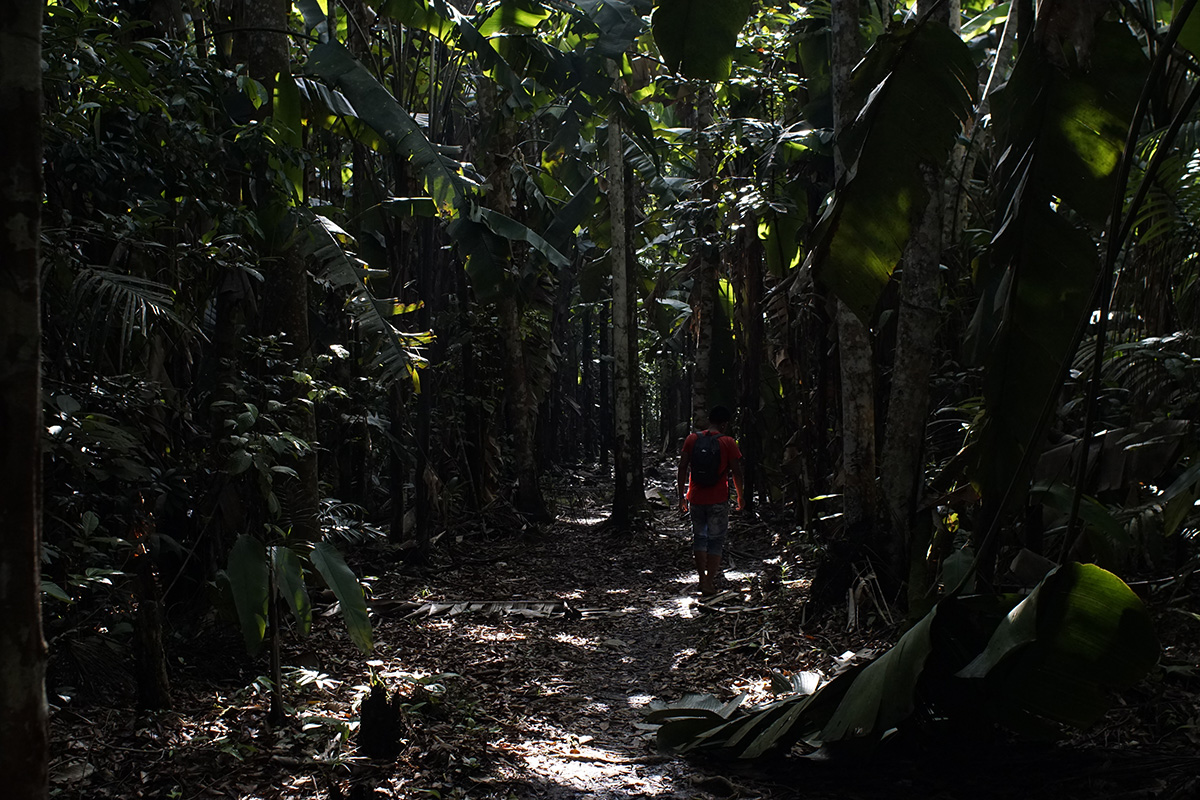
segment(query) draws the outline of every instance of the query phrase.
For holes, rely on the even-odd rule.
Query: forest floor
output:
[[[52,685],[52,798],[255,798],[287,800],[354,798],[884,798],[1188,798],[1200,796],[1195,677],[1159,673],[1125,698],[1098,728],[1064,743],[1018,746],[1004,740],[978,751],[910,750],[849,767],[805,758],[799,750],[765,765],[692,762],[660,755],[642,718],[653,700],[671,701],[691,692],[764,699],[773,673],[819,670],[832,675],[840,660],[892,643],[901,630],[872,613],[858,631],[847,631],[845,608],[826,611],[819,619],[803,620],[804,566],[783,574],[767,563],[792,527],[733,516],[724,593],[701,599],[690,566],[689,532],[678,512],[661,505],[635,531],[619,532],[604,526],[610,489],[594,476],[562,476],[553,496],[558,519],[542,528],[490,530],[478,519],[444,534],[434,566],[420,571],[401,565],[377,545],[362,545],[349,559],[372,589],[375,650],[365,657],[354,650],[333,607],[326,608],[309,639],[286,639],[288,722],[274,727],[267,723],[266,657],[248,658],[234,629],[215,625],[172,643],[175,710],[148,714],[112,697],[103,702]],[[401,729],[397,759],[366,759],[358,750],[357,719],[372,678],[399,696]],[[1188,620],[1172,634],[1193,634],[1197,623]]]

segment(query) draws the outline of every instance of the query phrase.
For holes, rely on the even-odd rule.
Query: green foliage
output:
[[[362,586],[338,550],[327,542],[317,542],[313,547],[309,557],[314,567],[337,598],[351,638],[363,653],[372,650],[371,629]]]
[[[257,537],[242,533],[231,548],[225,575],[247,649],[253,655],[259,651],[270,620],[271,585],[290,608],[300,628],[301,635],[306,635],[311,628],[312,612],[306,581],[305,562],[321,577],[338,601],[352,641],[365,653],[372,649],[371,628],[362,586],[337,549],[327,542],[307,543],[293,540],[285,535],[274,544],[266,545]]]
[[[729,77],[732,67],[732,58],[738,35],[747,22],[751,7],[749,0],[657,0],[652,26],[655,41],[669,67],[692,79],[714,81],[723,81]]]

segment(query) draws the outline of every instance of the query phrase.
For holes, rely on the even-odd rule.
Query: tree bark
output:
[[[883,447],[880,464],[882,494],[891,533],[884,544],[886,583],[898,587],[904,580],[912,538],[916,504],[924,478],[923,448],[929,401],[929,378],[938,323],[938,274],[941,251],[942,206],[941,201],[942,171],[934,165],[924,165],[923,171],[930,198],[919,225],[906,250],[901,280],[896,343]],[[909,587],[923,594],[926,587],[913,583]]]
[[[922,171],[929,200],[918,225],[905,250],[901,275],[896,342],[880,470],[883,505],[888,517],[883,529],[891,534],[881,543],[883,583],[888,588],[900,587],[907,574],[911,600],[925,596],[930,576],[924,575],[925,558],[910,561],[909,552],[928,549],[928,542],[914,542],[916,504],[924,481],[923,449],[929,402],[929,379],[938,324],[938,288],[944,224],[943,214],[944,164],[923,164]],[[930,24],[947,24],[957,30],[957,1],[937,5],[929,0],[918,0],[918,15],[933,14]]]
[[[514,265],[510,262],[508,275],[497,305],[505,362],[505,385],[509,430],[512,436],[517,478],[516,508],[530,518],[544,520],[550,517],[538,481],[536,427],[538,404],[529,376],[525,353],[520,291]],[[494,128],[487,154],[481,154],[480,163],[486,169],[489,206],[501,214],[514,218],[512,181],[508,164],[516,146],[515,120],[503,111],[504,106],[494,83],[481,78],[478,102],[482,115],[481,128]]]
[[[875,474],[876,470],[874,374],[870,334],[865,324],[841,301],[837,301],[836,318],[837,322],[842,401],[842,447],[843,520],[852,544],[862,546],[872,527],[876,508]],[[835,141],[841,140],[857,111],[850,96],[850,78],[853,67],[861,56],[858,34],[859,5],[857,0],[834,0],[832,8],[832,90],[835,124]],[[848,167],[839,144],[834,149],[835,181],[840,186]]]
[[[48,791],[49,732],[45,693],[46,645],[42,635],[40,574],[41,536],[41,352],[39,262],[40,218],[42,201],[41,60],[42,0],[15,0],[0,17],[0,115],[7,122],[0,127],[0,432],[0,504],[5,516],[0,541],[0,775],[4,775],[6,796],[19,800],[46,798]]]
[[[696,430],[707,426],[710,407],[709,385],[713,369],[713,345],[718,273],[718,266],[713,239],[713,227],[708,216],[716,200],[715,191],[714,159],[707,136],[713,121],[713,93],[710,85],[699,88],[699,103],[697,111],[697,178],[701,185],[702,209],[696,232],[698,243],[698,268],[695,279],[695,305],[696,347],[692,374],[691,423]]]
[[[536,428],[537,406],[528,377],[523,350],[523,336],[521,330],[521,310],[514,293],[506,292],[499,300],[500,327],[505,349],[508,417],[510,432],[513,436],[517,476],[516,509],[532,519],[544,520],[550,517],[541,493],[538,478],[536,455]]]
[[[626,184],[622,129],[619,112],[613,111],[608,122],[607,170],[611,236],[610,257],[612,273],[613,314],[614,466],[614,497],[612,514],[613,522],[619,526],[627,525],[642,498],[634,496],[637,489],[634,459],[640,455],[634,451],[635,437],[637,365],[632,356],[633,350],[631,337],[636,337],[636,320],[630,313],[633,288],[631,284],[626,229]],[[616,71],[610,63],[610,74]]]
[[[744,496],[744,511],[753,514],[755,507],[755,497],[762,484],[760,480],[762,456],[762,428],[759,419],[762,406],[761,393],[761,367],[765,336],[763,316],[762,245],[752,228],[746,227],[738,251],[744,262],[742,273],[742,301],[741,306],[745,343],[742,371],[740,407],[742,415],[740,445],[745,457]]]

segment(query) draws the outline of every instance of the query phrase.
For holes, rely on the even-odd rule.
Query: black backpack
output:
[[[721,474],[721,451],[719,440],[723,434],[705,432],[699,434],[693,448],[689,466],[692,480],[697,485],[703,487],[716,485],[719,481]]]

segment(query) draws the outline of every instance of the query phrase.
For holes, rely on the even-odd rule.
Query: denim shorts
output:
[[[708,505],[690,505],[690,514],[693,536],[693,552],[721,555],[729,524],[729,504],[725,502]]]

